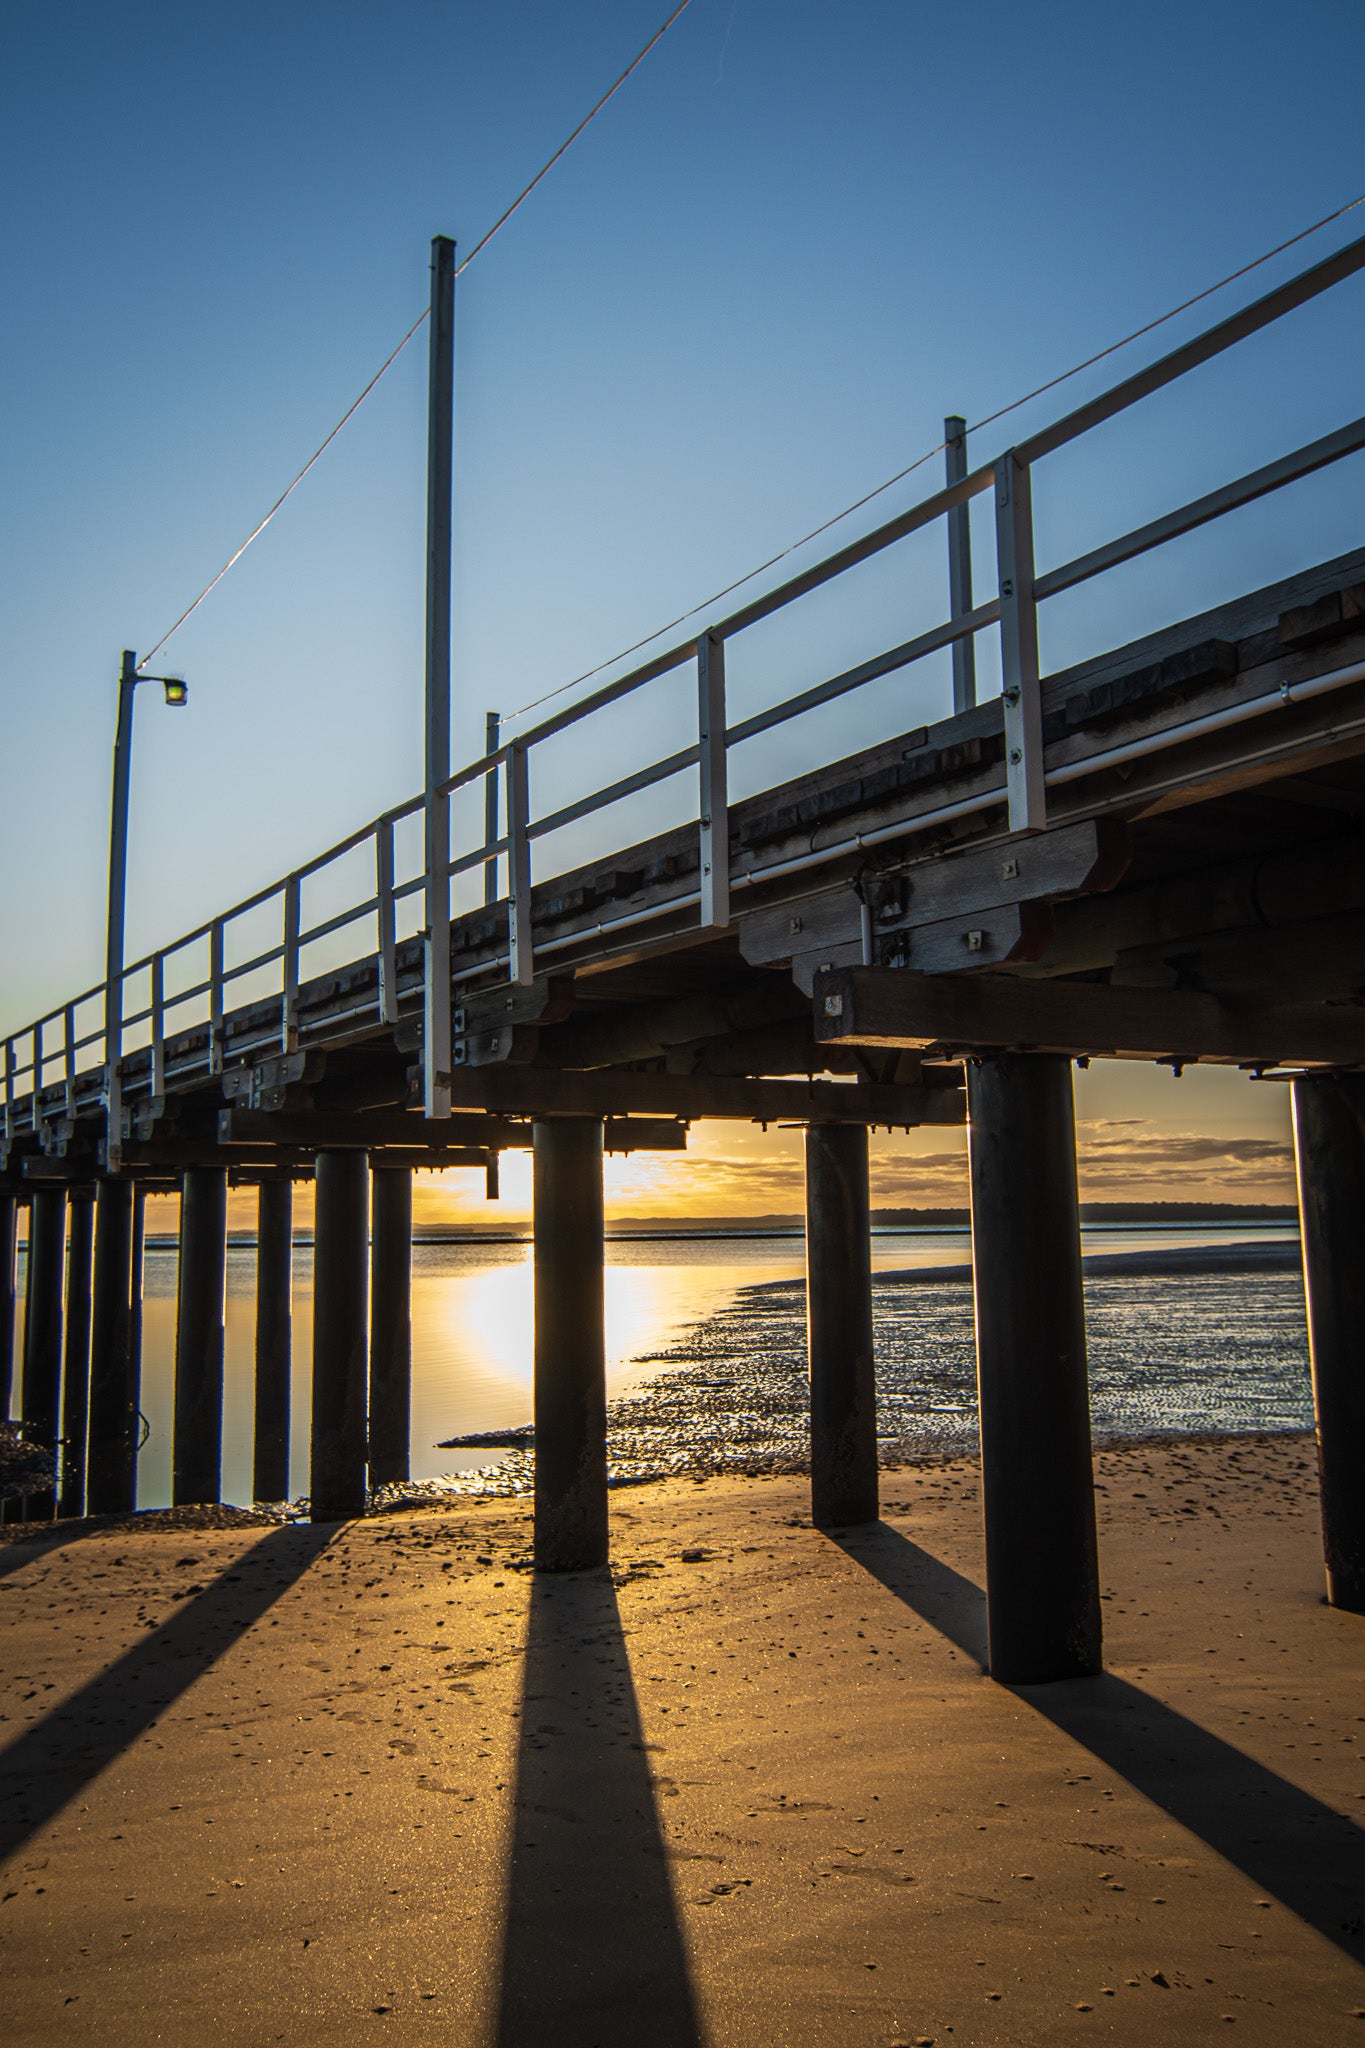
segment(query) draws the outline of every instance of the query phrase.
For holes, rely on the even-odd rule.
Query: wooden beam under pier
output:
[[[995,975],[955,978],[924,977],[896,969],[843,968],[815,977],[815,1029],[822,1040],[890,1048],[998,1048],[1185,1062],[1203,1059],[1233,1064],[1351,1066],[1365,1064],[1365,1009],[1326,1005],[1262,1005],[1226,1001],[1207,993]]]

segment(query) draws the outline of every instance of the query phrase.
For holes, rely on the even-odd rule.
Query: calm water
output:
[[[799,1238],[611,1242],[606,1280],[606,1322],[615,1472],[623,1480],[674,1470],[764,1469],[800,1461],[805,1441],[803,1291],[803,1247]],[[1123,1435],[1151,1430],[1298,1429],[1311,1421],[1302,1289],[1296,1272],[1086,1278],[1093,1409],[1097,1432]],[[531,1274],[529,1245],[460,1244],[414,1247],[412,1476],[417,1481],[464,1473],[461,1488],[521,1491],[530,1479],[526,1454],[438,1450],[438,1439],[524,1425],[531,1417]],[[961,1282],[903,1283],[874,1280],[882,1439],[886,1455],[969,1446],[974,1440],[971,1290]],[[139,1462],[139,1504],[153,1507],[169,1500],[176,1257],[173,1247],[152,1246],[146,1262],[143,1404],[151,1432]],[[250,1499],[254,1250],[232,1246],[228,1260],[223,1496]],[[312,1249],[295,1249],[293,1494],[306,1494]],[[874,1273],[964,1262],[970,1253],[966,1231],[882,1231],[874,1238]],[[1089,1231],[1087,1252],[1283,1240],[1284,1230]]]

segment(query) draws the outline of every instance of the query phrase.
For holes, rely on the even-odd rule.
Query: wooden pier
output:
[[[134,1504],[141,1265],[135,1195],[181,1190],[174,1453],[176,1501],[219,1497],[226,1190],[260,1188],[256,1492],[278,1496],[287,1472],[290,1184],[314,1178],[317,1201],[311,1495],[316,1520],[359,1515],[369,1486],[405,1474],[411,1170],[458,1167],[494,1176],[503,1151],[530,1148],[535,1157],[537,1564],[546,1570],[601,1564],[607,1547],[601,1197],[603,1152],[681,1149],[698,1118],[794,1123],[807,1129],[813,1512],[822,1525],[877,1517],[865,1145],[869,1128],[970,1124],[992,1672],[1025,1682],[1096,1672],[1101,1655],[1069,1061],[1097,1057],[1232,1064],[1294,1086],[1331,1600],[1365,1611],[1360,1233],[1365,1221],[1365,549],[1317,566],[1060,673],[1039,674],[1038,604],[1365,448],[1363,419],[1062,566],[1037,568],[1029,496],[1046,457],[1365,266],[1361,241],[975,471],[952,435],[946,485],[859,542],[451,775],[432,728],[427,789],[298,871],[6,1040],[0,1158],[0,1249],[12,1270],[16,1204],[29,1207],[23,1419],[39,1440],[89,1433],[85,1471],[63,1467],[62,1502],[106,1513]],[[906,535],[942,520],[949,543],[951,616],[940,626],[743,721],[726,723],[725,644]],[[727,801],[730,752],[765,731],[949,647],[955,651],[955,712],[748,798]],[[529,764],[545,743],[672,672],[696,703],[696,743],[548,814],[532,812]],[[564,873],[532,874],[539,840],[640,791],[690,774],[698,791],[693,822]],[[303,886],[364,847],[376,878],[365,898],[309,927]],[[984,492],[996,503],[997,588],[973,598],[963,509]],[[978,704],[968,654],[980,633],[1000,634],[1004,689]],[[237,961],[233,926],[274,902],[280,941]],[[473,844],[452,843],[454,797],[487,789],[495,799]],[[302,971],[307,948],[353,929],[355,954],[315,977]],[[395,828],[421,818],[424,866],[404,875],[395,861]],[[451,915],[451,882],[488,874],[494,899]],[[448,500],[448,414],[434,404],[433,476]],[[435,570],[428,684],[449,660]],[[0,1363],[13,1353],[13,1315],[0,1291]],[[421,898],[425,933],[399,938],[404,908]],[[239,1001],[236,983],[265,974],[278,990]]]

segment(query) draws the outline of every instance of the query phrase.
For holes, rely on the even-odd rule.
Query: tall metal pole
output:
[[[121,1049],[127,846],[133,718],[137,677],[135,651],[125,649],[122,654],[112,780],[106,947],[106,985],[105,998],[107,1162],[111,1170],[117,1169],[121,1146],[121,1094],[119,1068]]]
[[[965,502],[947,514],[950,599],[950,616],[954,621],[973,609],[970,519],[970,504]],[[976,701],[975,652],[972,638],[965,638],[952,643],[953,705],[955,715],[973,707]],[[965,419],[955,415],[944,420],[946,482],[950,485],[962,480],[968,473]]]
[[[425,647],[425,837],[424,1113],[431,1118],[450,1114],[451,1024],[450,956],[449,799],[442,787],[450,772],[451,587],[453,451],[453,373],[455,241],[439,235],[432,240],[429,378],[426,626]]]

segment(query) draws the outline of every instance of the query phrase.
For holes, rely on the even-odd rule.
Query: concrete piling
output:
[[[89,1395],[94,1225],[94,1188],[72,1188],[68,1216],[61,1450],[59,1469],[59,1513],[64,1517],[82,1516],[85,1511]]]
[[[87,1482],[87,1511],[92,1514],[130,1513],[135,1499],[135,1403],[130,1386],[130,1320],[133,1189],[128,1181],[103,1179],[96,1189]]]
[[[973,1254],[991,1675],[1005,1683],[1036,1683],[1096,1673],[1101,1667],[1101,1630],[1075,1156],[1074,1110],[1069,1062],[1062,1057],[1006,1054],[970,1061],[967,1066]]]
[[[823,1528],[877,1520],[878,1474],[871,1290],[868,1134],[865,1125],[809,1125],[806,1130],[807,1312],[811,1415],[811,1487],[813,1523]]]
[[[26,1439],[56,1451],[59,1432],[66,1213],[66,1194],[63,1186],[36,1187],[31,1198],[25,1296],[25,1321],[21,1399],[21,1412]],[[47,1519],[56,1514],[57,1498],[55,1485],[28,1497],[28,1518]]]
[[[1292,1084],[1299,1199],[1318,1455],[1320,1503],[1328,1600],[1333,1606],[1365,1613],[1365,1074],[1305,1074]]]
[[[375,1163],[372,1171],[369,1450],[370,1487],[406,1481],[410,1474],[411,1393],[411,1293],[412,1169]]]
[[[538,1119],[533,1126],[535,1471],[534,1556],[537,1570],[569,1570],[600,1566],[608,1561],[604,1308],[603,1127],[602,1119],[576,1116]]]
[[[15,1348],[17,1294],[16,1286],[18,1198],[12,1193],[0,1192],[0,1419],[8,1419],[12,1400]]]
[[[289,1178],[262,1180],[258,1192],[254,1395],[253,1500],[280,1501],[289,1497],[292,1360],[292,1251],[293,1187]]]
[[[317,1153],[314,1270],[314,1322],[310,1488],[312,1521],[323,1522],[362,1516],[366,1505],[368,1168],[364,1151],[336,1150]]]
[[[222,1426],[226,1260],[226,1169],[218,1167],[194,1167],[185,1171],[182,1183],[176,1338],[172,1497],[174,1505],[216,1503],[221,1499]]]

